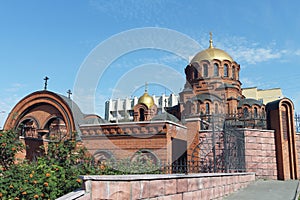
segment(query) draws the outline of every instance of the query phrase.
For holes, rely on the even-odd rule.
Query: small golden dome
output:
[[[228,60],[232,62],[233,62],[233,60],[231,56],[227,53],[224,51],[220,49],[216,48],[213,47],[212,34],[211,32],[210,34],[210,44],[209,48],[200,52],[195,55],[191,61],[191,63],[198,62],[203,61],[201,60],[206,60],[210,61],[214,59],[223,60]]]
[[[146,91],[138,100],[138,104],[145,104],[148,108],[149,109],[154,105],[154,101],[153,97],[151,97]]]

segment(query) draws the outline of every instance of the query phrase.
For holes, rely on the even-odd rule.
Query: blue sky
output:
[[[228,52],[241,66],[240,79],[244,87],[257,87],[261,89],[282,88],[283,94],[294,101],[296,111],[300,112],[300,69],[299,65],[300,53],[300,22],[299,1],[261,0],[244,1],[230,0],[226,1],[216,0],[207,1],[143,0],[136,1],[130,0],[109,1],[103,0],[52,0],[44,1],[34,0],[20,1],[13,0],[0,2],[0,64],[1,68],[0,91],[0,111],[6,111],[0,114],[0,127],[4,123],[5,119],[12,108],[19,100],[32,92],[43,89],[43,79],[46,75],[50,77],[48,89],[66,95],[68,89],[74,90],[74,85],[83,64],[97,46],[112,37],[125,31],[150,27],[162,28],[176,31],[193,39],[201,45],[199,50],[208,48],[209,32],[213,32],[214,45]],[[153,63],[169,67],[171,77],[173,72],[184,78],[184,71],[187,61],[172,53],[153,49],[143,49],[138,51],[134,51],[121,56],[112,63],[101,76],[95,90],[95,112],[104,117],[104,101],[112,97],[138,96],[142,94],[144,81],[152,82],[149,87],[149,93],[159,95],[163,92],[180,92],[181,79],[176,87],[170,87],[174,81],[165,76],[161,77],[171,82],[163,85],[154,81],[141,79],[137,82],[135,87],[126,92],[118,90],[124,76],[133,70],[137,69],[133,75],[138,79],[140,71],[146,64]],[[91,111],[83,105],[82,108],[85,113]],[[158,70],[154,70],[153,76],[159,76]]]

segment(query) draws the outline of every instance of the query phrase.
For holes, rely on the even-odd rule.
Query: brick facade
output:
[[[174,158],[172,155],[172,143],[174,139],[186,142],[187,131],[185,127],[175,123],[165,121],[157,122],[135,122],[121,123],[113,125],[107,124],[107,125],[81,126],[82,138],[83,143],[93,156],[99,150],[104,150],[109,152],[116,159],[131,158],[138,150],[147,150],[157,157],[159,163],[171,163]]]

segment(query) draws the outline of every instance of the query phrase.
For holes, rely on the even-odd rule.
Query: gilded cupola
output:
[[[217,60],[224,61],[222,60],[227,60],[231,62],[233,62],[233,60],[231,56],[227,53],[224,51],[220,49],[216,48],[213,46],[212,33],[210,33],[210,43],[209,48],[200,52],[195,55],[191,61],[191,63],[197,62],[200,63],[200,61],[206,60],[209,61],[216,59]]]

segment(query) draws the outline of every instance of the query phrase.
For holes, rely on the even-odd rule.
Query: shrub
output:
[[[91,156],[87,152],[87,150],[74,140],[54,140],[41,148],[47,153],[33,162],[25,161],[16,163],[15,156],[18,151],[24,150],[24,147],[17,137],[17,134],[12,131],[6,132],[0,132],[1,155],[0,160],[0,199],[54,199],[80,188],[82,184],[82,180],[78,178],[81,175],[91,175],[89,174],[99,175],[110,174],[108,175],[128,174],[160,173],[159,167],[150,161],[140,160],[138,159],[132,163],[128,158],[117,161],[108,161],[100,163],[95,163]],[[74,134],[71,138],[75,138]]]
[[[17,152],[22,151],[24,148],[24,146],[20,141],[17,134],[13,131],[1,131],[0,134],[0,166],[3,168],[8,168],[17,161],[15,155],[16,157]]]

